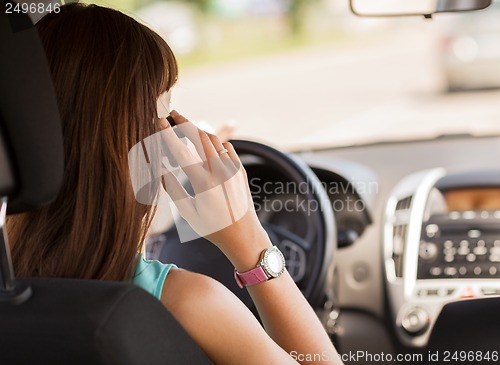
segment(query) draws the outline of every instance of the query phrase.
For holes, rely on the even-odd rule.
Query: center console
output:
[[[500,296],[500,174],[492,172],[449,174],[443,169],[433,169],[413,174],[400,182],[393,190],[386,206],[384,233],[384,254],[387,289],[397,335],[406,346],[422,347],[426,345],[436,319],[445,304],[455,301],[494,296]]]

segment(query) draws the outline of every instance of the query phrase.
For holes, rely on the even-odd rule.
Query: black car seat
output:
[[[5,226],[5,215],[21,212],[48,204],[56,197],[62,179],[63,167],[63,148],[60,122],[51,80],[43,49],[30,19],[24,14],[6,14],[3,6],[0,15],[0,226],[2,231],[0,235],[0,364],[121,364],[212,364],[208,358],[156,298],[133,284],[71,279],[46,279],[14,280]]]

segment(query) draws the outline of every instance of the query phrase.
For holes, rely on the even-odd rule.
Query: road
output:
[[[280,147],[343,145],[404,138],[430,138],[443,133],[469,131],[472,127],[475,133],[500,132],[500,91],[445,94],[436,53],[435,28],[428,22],[421,22],[409,28],[360,38],[328,47],[305,49],[277,56],[182,71],[173,96],[173,106],[194,120],[205,120],[217,127],[228,121],[236,122],[236,137],[258,140]]]

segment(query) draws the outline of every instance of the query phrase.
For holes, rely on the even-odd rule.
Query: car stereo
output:
[[[385,208],[384,231],[384,261],[388,300],[397,336],[404,345],[414,347],[425,347],[437,318],[445,305],[452,302],[500,295],[500,228],[500,171],[450,173],[441,168],[416,172],[403,178],[392,190]]]
[[[446,214],[434,214],[422,227],[420,240],[417,279],[467,278],[500,279],[500,211],[476,211],[468,210],[463,212],[453,211]]]

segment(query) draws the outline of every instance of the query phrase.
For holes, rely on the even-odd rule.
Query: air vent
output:
[[[395,211],[394,215],[393,232],[393,249],[392,258],[394,262],[395,273],[396,277],[402,278],[403,268],[403,258],[405,243],[409,220],[410,214],[410,209],[412,198],[411,196],[400,200],[397,202]]]

